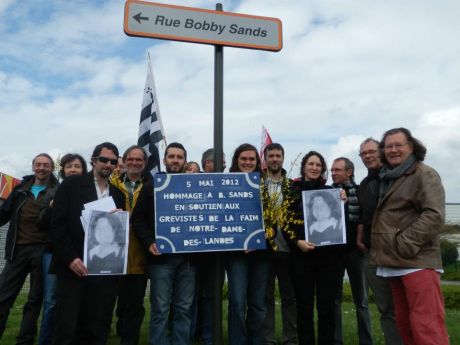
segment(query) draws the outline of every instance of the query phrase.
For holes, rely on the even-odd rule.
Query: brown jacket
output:
[[[439,234],[445,218],[445,192],[439,175],[435,170],[421,162],[417,162],[402,176],[396,180],[379,203],[373,217],[371,244],[371,258],[380,266],[404,268],[442,268]]]

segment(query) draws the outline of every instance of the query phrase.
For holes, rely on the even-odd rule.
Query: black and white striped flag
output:
[[[144,91],[141,115],[140,119],[138,141],[138,145],[143,147],[147,151],[149,158],[148,156],[147,170],[151,172],[152,175],[161,170],[159,148],[159,144],[164,137],[164,133],[159,110],[150,58],[149,56],[147,76]]]

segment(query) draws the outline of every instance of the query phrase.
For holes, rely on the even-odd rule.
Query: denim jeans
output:
[[[349,277],[354,305],[355,303],[359,343],[361,345],[372,345],[373,343],[371,331],[371,320],[368,305],[368,300],[366,279],[364,262],[365,263],[364,255],[358,250],[356,249],[348,253],[347,252],[343,258],[343,267],[341,273],[341,282],[335,302],[335,320],[336,324],[335,333],[335,339],[334,344],[339,345],[343,344],[342,324],[341,306],[343,295],[343,280],[345,268]]]
[[[266,303],[265,299],[269,265],[268,260],[262,253],[257,252],[253,252],[246,254],[241,252],[228,254],[226,260],[226,269],[228,280],[228,337],[230,345],[261,345],[263,340],[262,327],[266,313]]]
[[[45,252],[43,254],[42,261],[43,277],[44,281],[43,286],[43,306],[42,317],[39,336],[38,343],[40,345],[51,345],[54,331],[55,316],[55,312],[57,300],[56,291],[57,279],[56,275],[48,273],[52,257],[52,253]]]
[[[190,335],[191,321],[191,307],[193,302],[195,286],[195,276],[196,270],[194,265],[190,263],[189,256],[180,254],[165,254],[161,263],[157,263],[149,265],[149,276],[151,284],[150,291],[151,312],[150,329],[150,339],[149,344],[154,345],[187,345],[191,343]],[[170,331],[168,328],[169,323],[168,319],[170,312],[172,316]]]

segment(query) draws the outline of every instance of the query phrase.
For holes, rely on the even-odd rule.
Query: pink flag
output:
[[[264,151],[266,146],[272,143],[272,140],[267,130],[263,125],[262,127],[261,147],[260,151],[261,169],[264,170],[266,169],[266,164],[264,156]]]

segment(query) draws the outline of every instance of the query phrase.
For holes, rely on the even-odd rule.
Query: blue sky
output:
[[[358,181],[366,174],[357,154],[360,141],[369,136],[379,139],[386,129],[403,126],[408,128],[428,146],[427,163],[435,167],[443,178],[449,202],[459,202],[460,118],[460,47],[458,43],[460,3],[456,1],[420,1],[414,2],[384,1],[268,0],[263,1],[223,1],[224,10],[280,18],[283,23],[284,48],[278,53],[232,48],[224,48],[224,149],[229,159],[236,145],[247,141],[259,147],[262,124],[267,127],[273,139],[285,145],[287,171],[297,154],[315,150],[322,152],[330,164],[336,156],[348,156],[356,163]],[[199,160],[202,152],[213,145],[213,46],[128,37],[123,32],[123,1],[24,1],[2,0],[0,8],[0,115],[2,134],[0,149],[0,171],[19,177],[30,172],[30,161],[37,152],[48,152],[55,157],[68,152],[79,152],[89,159],[93,146],[105,140],[114,142],[122,151],[135,142],[147,66],[147,52],[151,53],[161,114],[168,142],[180,141],[188,148],[190,160]],[[211,9],[215,8],[215,2],[180,0],[168,3]],[[292,177],[298,176],[299,167],[294,165]]]

